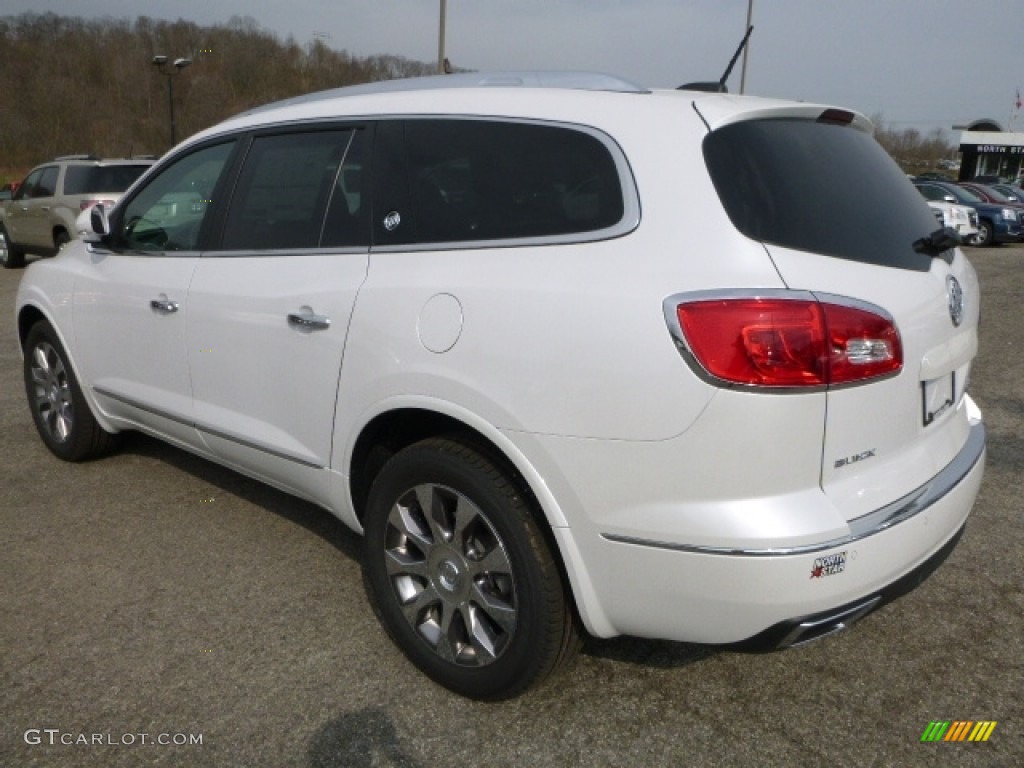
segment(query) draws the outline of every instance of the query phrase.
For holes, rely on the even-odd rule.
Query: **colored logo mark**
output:
[[[931,721],[920,738],[920,742],[936,742],[940,741],[957,742],[969,741],[974,742],[988,741],[998,721]]]

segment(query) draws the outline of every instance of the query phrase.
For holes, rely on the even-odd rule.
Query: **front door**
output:
[[[77,346],[86,381],[91,381],[100,406],[112,416],[177,443],[192,446],[200,445],[192,423],[192,400],[185,332],[191,310],[187,293],[199,259],[199,237],[206,215],[210,193],[201,194],[196,190],[213,188],[228,162],[234,143],[228,142],[195,151],[169,165],[138,192],[112,221],[117,230],[111,235],[109,250],[91,246],[92,260],[75,279],[74,308]]]

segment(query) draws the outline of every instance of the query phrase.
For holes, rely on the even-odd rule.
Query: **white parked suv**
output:
[[[109,449],[117,432],[138,429],[321,505],[365,537],[368,589],[384,627],[417,667],[439,683],[467,696],[492,700],[521,693],[573,657],[581,632],[780,648],[832,633],[916,585],[949,554],[963,531],[984,471],[985,435],[980,413],[965,391],[977,345],[979,286],[973,269],[858,114],[832,107],[714,93],[650,91],[607,76],[563,73],[457,75],[363,86],[306,96],[243,114],[192,137],[163,158],[111,211],[93,208],[91,235],[27,270],[15,308],[29,404],[43,442],[59,457],[76,462]]]
[[[976,210],[968,206],[936,200],[926,200],[927,204],[933,211],[938,219],[947,227],[954,229],[964,243],[970,242],[979,232],[978,224],[979,218]]]

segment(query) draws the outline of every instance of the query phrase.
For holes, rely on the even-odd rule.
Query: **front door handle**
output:
[[[331,322],[329,317],[319,315],[311,313],[289,313],[287,317],[289,324],[298,327],[299,329],[314,330],[323,330],[329,328]]]
[[[165,297],[162,298],[151,300],[150,305],[152,309],[162,313],[173,313],[178,311],[179,305],[176,301],[170,300]]]

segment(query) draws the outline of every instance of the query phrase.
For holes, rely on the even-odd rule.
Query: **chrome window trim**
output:
[[[930,481],[898,500],[879,509],[849,521],[849,534],[826,541],[790,547],[740,548],[676,544],[602,532],[601,538],[612,542],[694,554],[749,557],[777,557],[809,554],[852,544],[882,532],[912,518],[938,502],[960,484],[982,459],[985,453],[986,431],[982,421],[972,425],[966,444],[954,459]]]

